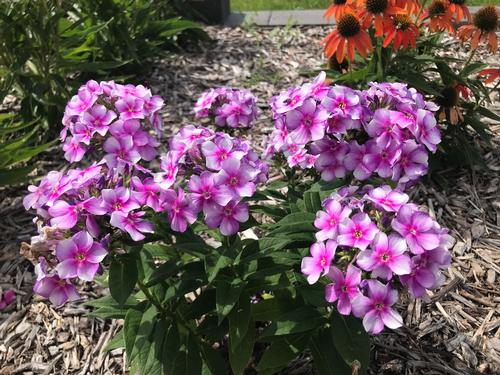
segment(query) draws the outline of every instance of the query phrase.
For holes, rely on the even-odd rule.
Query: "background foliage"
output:
[[[51,0],[0,0],[0,103],[8,93],[15,96],[17,121],[25,123],[37,122],[37,131],[28,136],[25,132],[28,128],[23,128],[23,134],[10,133],[26,140],[21,143],[13,143],[9,146],[22,148],[45,144],[56,137],[59,131],[65,103],[82,83],[90,79],[127,79],[133,82],[135,76],[147,73],[152,59],[167,55],[177,50],[180,43],[206,37],[198,24],[178,17],[177,11],[169,1],[127,0],[81,0],[75,1]],[[5,184],[7,180],[2,180],[0,184]]]

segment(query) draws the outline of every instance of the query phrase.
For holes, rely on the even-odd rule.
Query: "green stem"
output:
[[[144,293],[146,297],[157,309],[159,311],[163,314],[171,316],[168,311],[163,308],[163,307],[151,293],[146,286],[140,281],[138,281],[138,285],[140,290]]]
[[[477,48],[473,49],[472,49],[468,59],[465,64],[463,68],[462,67],[462,71],[469,65],[473,58],[476,52]]]
[[[385,76],[384,71],[382,57],[382,46],[377,43],[377,78],[379,82],[383,82],[385,80]]]

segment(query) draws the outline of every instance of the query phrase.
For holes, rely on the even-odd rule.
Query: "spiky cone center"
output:
[[[432,17],[441,16],[445,14],[446,10],[446,5],[444,1],[438,0],[434,0],[430,5],[428,9],[429,15],[432,19]]]
[[[453,86],[447,86],[441,91],[441,95],[437,99],[438,104],[442,106],[442,107],[449,108],[453,107],[457,105],[459,100],[459,93],[457,89]]]
[[[343,5],[347,3],[347,0],[333,0],[333,4],[336,5]]]
[[[495,6],[485,6],[477,11],[473,18],[473,25],[483,32],[488,33],[496,30],[499,19],[499,16]]]
[[[346,13],[341,16],[337,22],[337,28],[338,32],[342,37],[347,38],[356,36],[360,32],[361,28],[360,22],[358,18],[354,15],[350,13]]]
[[[367,11],[373,14],[377,14],[382,13],[387,9],[388,5],[388,0],[366,0],[365,7]]]
[[[453,4],[460,5],[464,5],[466,2],[466,0],[450,0],[450,3]]]
[[[396,29],[401,30],[405,30],[409,29],[413,22],[410,16],[405,14],[398,14],[393,17],[393,23]]]

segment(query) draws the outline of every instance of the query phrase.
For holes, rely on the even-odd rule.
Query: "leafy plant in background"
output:
[[[441,0],[430,1],[368,0],[334,1],[325,14],[326,18],[336,18],[337,26],[323,41],[326,55],[330,58],[328,75],[337,82],[344,82],[353,87],[363,87],[371,80],[405,82],[419,90],[440,105],[441,109],[435,114],[444,133],[440,156],[447,162],[476,164],[481,162],[480,156],[469,136],[471,129],[488,142],[490,135],[488,126],[481,121],[481,115],[500,122],[500,116],[485,107],[491,101],[490,96],[499,86],[489,87],[482,82],[482,76],[490,72],[494,80],[496,70],[490,71],[484,63],[473,60],[479,44],[485,44],[492,55],[497,51],[497,37],[495,33],[498,23],[498,10],[493,6],[484,6],[472,17],[465,1]],[[469,59],[464,64],[458,59],[444,55],[448,47],[443,42],[443,37],[446,33],[460,38],[462,42],[471,42]],[[455,26],[465,21],[467,25]]]
[[[37,132],[29,135],[31,145],[43,144],[55,138],[60,130],[60,122],[67,96],[91,77],[121,78],[125,75],[129,78],[146,73],[149,68],[151,59],[160,57],[175,51],[181,38],[197,39],[205,35],[198,24],[177,17],[167,2],[106,0],[98,1],[24,0],[14,1],[0,1],[0,103],[9,93],[15,97],[14,107],[6,110],[17,113],[26,124],[35,121],[39,124]],[[22,149],[27,143],[16,143],[19,148],[16,152],[29,154]],[[19,133],[19,137],[28,137],[28,134]]]
[[[360,91],[341,86],[326,86],[324,72],[312,82],[289,89],[270,100],[276,125],[263,159],[247,140],[208,128],[211,123],[234,132],[249,129],[258,112],[255,99],[248,91],[222,88],[207,91],[196,101],[195,114],[208,126],[184,125],[170,141],[167,154],[157,155],[163,100],[143,86],[88,81],[66,105],[63,134],[65,157],[69,162],[90,161],[89,167],[50,172],[24,199],[25,209],[36,208],[39,235],[22,245],[22,251],[36,266],[35,292],[57,305],[78,299],[77,282],[89,282],[98,277],[109,286],[110,295],[87,303],[95,307],[94,316],[124,319],[124,326],[107,348],[125,347],[132,374],[240,374],[251,368],[263,374],[277,373],[305,351],[312,354],[318,374],[366,374],[370,356],[369,334],[379,334],[386,326],[395,330],[404,323],[395,306],[400,292],[427,299],[427,290],[439,287],[444,278],[440,271],[450,263],[451,236],[403,192],[426,174],[428,151],[435,152],[441,138],[433,112],[437,107],[403,84],[378,83]],[[152,168],[159,157],[160,170]],[[277,173],[270,183],[268,172]]]

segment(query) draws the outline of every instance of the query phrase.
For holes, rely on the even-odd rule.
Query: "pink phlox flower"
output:
[[[367,169],[376,171],[381,178],[391,178],[393,174],[393,166],[398,160],[401,154],[401,148],[399,142],[393,141],[384,148],[379,146],[375,141],[369,141],[365,144],[367,152],[363,158],[363,164],[367,166]]]
[[[147,178],[142,181],[138,176],[134,176],[131,180],[131,185],[133,189],[131,195],[136,202],[141,205],[146,205],[154,210],[154,211],[159,212],[161,211],[161,206],[159,197],[160,187],[152,178]]]
[[[405,253],[407,249],[406,241],[398,235],[392,234],[388,237],[385,233],[380,232],[375,238],[371,247],[372,250],[365,250],[358,254],[357,263],[363,270],[372,272],[372,277],[378,277],[387,280],[392,280],[393,273],[397,275],[405,275],[411,273],[411,262],[409,257]]]
[[[164,101],[160,96],[156,95],[154,95],[149,99],[144,101],[143,108],[144,111],[149,114],[153,114],[159,111],[164,105]]]
[[[321,275],[329,272],[331,264],[336,252],[337,244],[334,240],[328,240],[326,244],[322,242],[315,242],[310,248],[311,257],[303,257],[301,264],[301,272],[307,276],[307,280],[309,284],[313,284],[317,282]]]
[[[102,197],[102,207],[109,213],[117,211],[127,213],[133,210],[140,208],[140,204],[131,196],[131,191],[125,187],[120,187],[113,189],[103,189],[101,193]]]
[[[197,212],[190,199],[185,194],[183,189],[179,188],[177,194],[173,189],[165,190],[160,193],[163,208],[167,213],[172,230],[179,232],[185,232],[188,224],[191,224],[195,222],[197,217]]]
[[[315,100],[320,101],[324,99],[330,90],[330,86],[326,85],[325,86],[326,74],[323,70],[317,77],[315,77],[313,81],[304,85],[303,88],[309,91],[309,94],[313,96]]]
[[[374,203],[375,207],[380,208],[388,212],[396,212],[400,209],[402,205],[406,204],[409,200],[409,196],[406,194],[396,190],[394,190],[388,185],[385,185],[372,189],[365,196],[365,198]]]
[[[123,85],[121,84],[115,84],[112,94],[121,97],[126,98],[131,96],[145,100],[150,99],[152,95],[150,90],[142,85],[137,85],[137,86],[130,84]]]
[[[321,105],[333,116],[341,116],[350,118],[354,120],[359,120],[361,117],[360,97],[356,91],[344,86],[334,86],[329,88],[327,96],[322,100]]]
[[[364,250],[371,244],[376,235],[379,231],[376,225],[372,222],[367,214],[361,212],[354,215],[351,219],[347,219],[341,222],[339,226],[339,236],[336,238],[339,245],[354,247]]]
[[[246,164],[241,163],[241,161],[233,157],[222,162],[222,169],[215,175],[215,183],[218,185],[222,185],[226,186],[233,196],[234,199],[238,200],[242,197],[250,197],[255,193],[256,185],[252,182],[258,173],[258,171]]]
[[[366,132],[372,137],[376,139],[378,145],[382,148],[386,148],[392,141],[401,142],[403,138],[403,132],[399,124],[404,121],[405,116],[401,112],[388,110],[383,108],[376,111],[372,120],[365,127]]]
[[[365,180],[370,177],[374,170],[375,166],[372,164],[365,163],[371,161],[371,160],[365,156],[369,155],[366,145],[359,145],[357,141],[352,141],[349,145],[349,151],[344,159],[344,164],[347,170],[353,171],[354,177],[359,180]]]
[[[301,106],[304,102],[310,95],[309,89],[306,87],[297,87],[295,88],[291,88],[286,91],[281,93],[276,97],[271,100],[271,106],[274,112],[278,114],[282,114],[293,110]]]
[[[219,94],[215,89],[210,89],[202,94],[195,103],[194,110],[196,118],[208,117],[212,106]]]
[[[7,290],[0,294],[0,311],[4,309],[15,301],[16,297],[16,293],[12,290]]]
[[[143,119],[145,116],[143,108],[144,104],[143,100],[131,95],[128,95],[116,101],[115,106],[119,113],[120,119],[124,120],[139,119]]]
[[[219,227],[222,235],[229,236],[238,233],[240,223],[246,222],[249,218],[249,213],[248,204],[231,200],[226,206],[214,205],[209,205],[205,211],[205,222],[209,228],[213,229]]]
[[[123,136],[119,138],[111,137],[104,142],[103,149],[107,153],[104,157],[104,159],[110,168],[118,167],[122,167],[126,164],[134,164],[138,162],[141,158],[140,154],[134,147],[134,142],[132,136]]]
[[[47,268],[48,268],[46,260],[42,257],[40,257],[39,262],[35,267],[35,272],[37,276],[37,280],[34,285],[33,289],[35,293],[50,300],[55,306],[61,306],[67,301],[73,301],[80,298],[75,286],[68,280],[60,279],[56,273],[52,275],[47,273]]]
[[[77,277],[85,281],[92,281],[99,268],[99,263],[104,259],[107,254],[106,249],[99,243],[94,241],[91,235],[85,231],[80,231],[71,238],[61,241],[56,248],[56,256],[60,262],[56,268],[59,278],[66,279]]]
[[[83,85],[78,91],[77,95],[73,96],[66,106],[65,113],[70,116],[75,116],[73,115],[79,116],[93,106],[98,98],[98,96],[91,92]]]
[[[97,133],[101,135],[101,136],[105,136],[108,130],[110,124],[115,120],[117,116],[115,112],[106,109],[106,107],[102,105],[94,105],[91,109],[83,114],[83,122],[91,129],[93,133]]]
[[[123,213],[123,212],[116,211],[111,214],[110,224],[115,227],[121,229],[129,234],[134,241],[142,241],[145,237],[143,233],[154,233],[153,224],[141,218],[145,215],[145,211]]]
[[[352,310],[354,315],[359,318],[363,317],[363,326],[368,333],[375,335],[379,334],[384,329],[384,325],[392,329],[400,328],[403,324],[402,316],[391,308],[396,302],[398,298],[398,292],[383,284],[379,281],[375,280],[368,280],[368,296],[360,295],[355,298],[352,302]]]
[[[361,271],[356,267],[352,265],[348,265],[345,277],[344,273],[335,267],[330,267],[330,268],[326,276],[333,282],[325,286],[325,299],[331,303],[337,301],[337,311],[343,315],[349,315],[351,312],[353,299],[360,295],[359,286],[361,279]]]
[[[406,241],[412,253],[417,254],[421,254],[426,251],[436,249],[440,244],[439,234],[434,230],[434,223],[431,217],[427,213],[416,210],[411,206],[407,205],[403,205],[398,211],[396,216],[392,223],[392,228],[402,236]]]
[[[404,142],[401,148],[401,154],[398,161],[395,164],[393,168],[393,175],[392,179],[395,181],[400,180],[403,182],[414,180],[426,174],[428,169],[428,155],[423,146],[418,144],[412,140]]]
[[[160,160],[160,167],[162,172],[154,174],[154,180],[160,187],[160,188],[165,190],[170,188],[175,182],[179,169],[176,154],[175,152],[168,152],[166,156],[163,156]]]
[[[68,137],[63,145],[63,149],[65,158],[71,163],[78,162],[82,160],[86,152],[86,147],[81,144],[79,137]]]
[[[206,213],[210,205],[216,204],[222,206],[226,206],[233,197],[232,192],[228,190],[226,186],[217,184],[215,174],[207,171],[203,171],[200,176],[192,175],[188,183],[188,187],[190,194],[189,196],[192,201],[194,206],[198,212],[202,210]]]
[[[437,146],[441,141],[441,134],[438,127],[436,119],[433,113],[426,111],[420,108],[417,112],[417,123],[419,135],[418,140],[426,146],[431,152],[435,153],[437,150]]]
[[[312,99],[308,99],[304,101],[303,105],[294,110],[287,113],[286,116],[286,125],[290,131],[291,129],[290,136],[293,141],[299,144],[305,144],[310,141],[314,141],[322,139],[324,136],[326,124],[328,117],[328,113],[322,108],[316,105],[316,102]]]
[[[49,207],[53,205],[54,202],[66,192],[72,189],[72,181],[68,176],[64,175],[60,172],[54,171],[50,171],[45,178],[47,182],[46,188],[47,190],[47,201],[44,203]]]
[[[318,211],[314,222],[314,226],[321,230],[315,234],[317,241],[324,241],[330,239],[337,239],[339,224],[350,216],[352,209],[343,206],[338,200],[329,199],[324,204],[325,211]]]
[[[218,170],[222,169],[222,162],[230,158],[234,158],[240,161],[244,155],[244,152],[233,149],[233,142],[229,136],[224,136],[215,139],[214,141],[207,141],[202,144],[202,150],[203,154],[206,158],[206,164],[208,168],[214,170]]]

